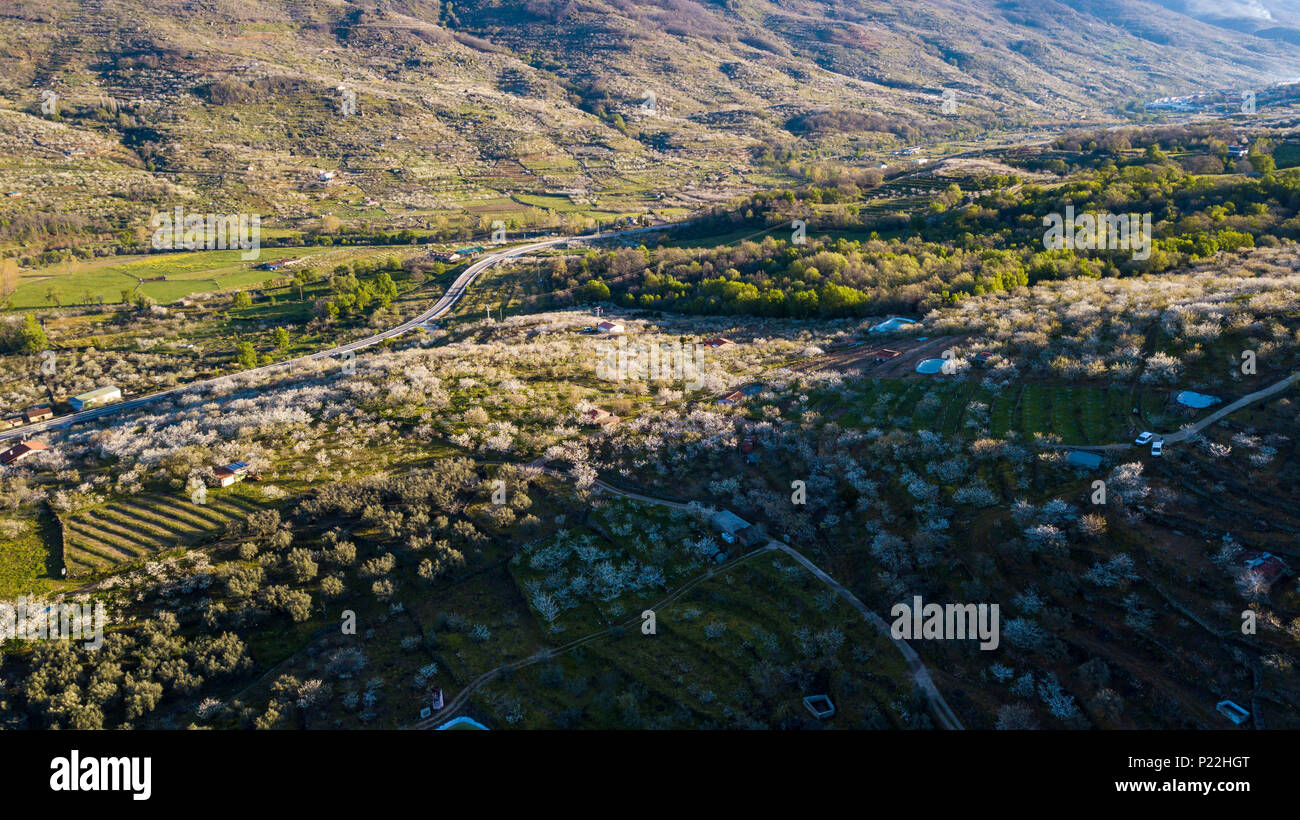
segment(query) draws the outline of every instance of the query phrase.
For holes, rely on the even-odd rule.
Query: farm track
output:
[[[850,591],[823,571],[812,561],[789,545],[771,538],[762,546],[701,573],[673,591],[664,599],[647,608],[657,610],[674,601],[698,584],[759,555],[770,552],[784,552],[861,614],[865,620],[900,651],[912,674],[913,680],[925,693],[936,718],[943,729],[964,730],[963,726],[934,683],[928,669],[917,653],[903,640],[894,638],[888,625],[879,615],[869,609]],[[557,648],[544,649],[527,658],[489,670],[471,681],[434,716],[417,722],[410,728],[433,729],[445,722],[458,710],[463,707],[473,693],[505,671],[513,671],[553,657],[573,648],[609,635],[615,629],[636,628],[640,618],[632,617],[625,622],[574,640]],[[598,479],[592,485],[599,491],[648,503],[680,509],[690,509],[690,504],[658,498],[619,488]],[[564,477],[560,472],[543,468],[547,474]]]
[[[862,368],[863,378],[893,378],[916,377],[915,364],[925,358],[938,358],[944,350],[966,344],[968,337],[952,336],[940,336],[920,340],[914,339],[865,341],[856,346],[828,351],[824,354],[789,365],[788,369],[795,371]],[[874,362],[876,352],[884,348],[901,352],[898,357],[882,363]]]
[[[1164,434],[1155,434],[1156,439],[1163,438],[1166,444],[1184,441],[1194,436],[1207,427],[1236,411],[1252,404],[1280,393],[1300,382],[1300,372],[1296,372],[1271,385],[1241,397],[1202,419],[1177,431]],[[1104,444],[1053,444],[1048,446],[1058,449],[1073,449],[1110,451],[1128,449],[1134,446],[1131,442]]]

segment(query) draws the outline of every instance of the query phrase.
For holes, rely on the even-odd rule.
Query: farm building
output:
[[[752,383],[743,386],[739,389],[724,396],[718,399],[715,403],[720,405],[729,406],[734,406],[739,404],[747,398],[756,396],[762,393],[764,389],[764,385],[760,383]]]
[[[54,417],[54,413],[53,408],[49,405],[38,405],[27,409],[23,413],[23,417],[27,423],[49,419]]]
[[[728,346],[734,346],[734,342],[724,337],[716,337],[706,341],[704,346],[711,348],[716,348]]]
[[[607,321],[601,321],[596,327],[598,332],[612,334],[621,334],[625,332],[623,324]]]
[[[1243,564],[1243,571],[1239,580],[1239,585],[1244,592],[1258,591],[1267,593],[1277,583],[1292,574],[1290,568],[1281,558],[1266,552],[1246,560]]]
[[[213,474],[220,487],[226,487],[231,485],[237,481],[242,480],[247,474],[249,468],[247,464],[243,462],[236,462],[231,464],[213,468]]]
[[[752,524],[737,530],[734,534],[739,540],[742,545],[748,548],[753,548],[763,544],[768,540],[768,536],[765,530],[761,524]]]
[[[68,400],[69,405],[76,411],[80,411],[113,403],[122,400],[121,390],[113,386],[105,386],[74,396]]]
[[[445,263],[450,263],[458,261],[462,258],[461,254],[455,251],[431,250],[427,254],[428,258],[434,261]]]
[[[716,529],[721,532],[729,533],[737,533],[751,526],[748,522],[731,512],[726,510],[720,510],[712,513],[710,517],[710,524]]]
[[[33,440],[21,443],[7,450],[0,454],[0,464],[9,465],[17,462],[30,455],[31,453],[50,449],[45,443]]]
[[[583,413],[580,417],[583,424],[608,429],[619,422],[619,417],[601,408],[596,408]]]

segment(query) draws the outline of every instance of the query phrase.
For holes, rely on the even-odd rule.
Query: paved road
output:
[[[367,347],[400,335],[448,313],[463,296],[466,290],[483,271],[505,260],[573,241],[586,241],[614,238],[664,230],[685,223],[672,223],[609,233],[567,237],[555,237],[497,251],[472,264],[461,273],[442,297],[429,309],[418,316],[392,328],[356,341],[292,359],[187,384],[97,408],[64,415],[0,432],[0,441],[26,437],[45,430],[62,428],[138,408],[204,384],[210,384],[239,375],[266,374],[282,370],[289,370],[302,363],[335,357]]]

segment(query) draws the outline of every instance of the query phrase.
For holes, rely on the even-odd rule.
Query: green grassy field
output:
[[[1009,388],[983,398],[990,406],[992,436],[1001,437],[1011,430],[1027,436],[1037,433],[1058,434],[1065,443],[1087,444],[1120,442],[1128,439],[1132,408],[1129,389],[1124,387],[1107,388],[1090,386],[1072,386],[1041,384],[1027,384]]]
[[[202,251],[156,254],[118,259],[102,259],[26,272],[10,301],[11,308],[26,309],[52,306],[55,302],[51,295],[62,305],[91,304],[102,300],[106,303],[122,302],[122,290],[138,291],[161,303],[172,302],[192,294],[258,285],[268,279],[285,276],[287,272],[258,270],[255,265],[279,258],[307,258],[319,268],[366,256],[387,256],[399,251],[410,251],[411,245],[389,246],[263,248],[258,259],[249,261],[241,259],[241,250]],[[164,276],[160,281],[142,281]]]
[[[49,544],[53,543],[52,523],[31,515],[7,515],[0,518],[0,527],[17,529],[16,537],[0,536],[0,599],[43,593],[57,586],[55,560],[50,551]]]
[[[568,197],[556,195],[541,195],[519,194],[515,197],[520,201],[536,207],[563,213],[580,213],[589,210],[587,206],[573,203]]]
[[[962,432],[972,400],[989,405],[989,434],[1003,438],[1009,431],[1028,436],[1039,433],[1060,435],[1063,442],[1081,444],[1121,442],[1128,438],[1133,406],[1129,403],[1130,389],[1123,387],[1072,386],[1036,383],[1010,386],[994,393],[966,380],[948,381],[933,378],[875,379],[862,383],[860,390],[845,401],[822,396],[815,409],[844,425],[857,427],[900,426],[914,430],[928,430],[948,435]],[[1169,391],[1149,390],[1138,392],[1139,405],[1154,413],[1164,409]]]
[[[535,306],[524,301],[529,297],[542,295],[549,292],[549,285],[538,283],[538,271],[535,267],[509,266],[497,265],[483,272],[472,286],[468,288],[445,321],[448,325],[461,321],[476,321],[486,318],[486,309],[490,308],[495,319],[536,310]],[[452,273],[459,273],[460,268],[456,268]]]

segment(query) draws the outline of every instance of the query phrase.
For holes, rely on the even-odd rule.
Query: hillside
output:
[[[418,227],[507,215],[521,226],[578,212],[587,220],[653,211],[667,218],[781,180],[764,161],[790,155],[861,154],[922,139],[956,139],[1050,123],[1112,120],[1118,106],[1158,95],[1211,88],[1244,88],[1300,75],[1300,57],[1285,42],[1234,32],[1146,2],[994,3],[688,2],[480,2],[305,0],[289,3],[174,0],[15,0],[0,11],[0,191],[0,211],[15,215],[6,237],[144,235],[149,212],[182,202],[204,209],[255,211],[297,225],[328,215],[397,227]],[[943,89],[953,89],[955,110],[943,113]]]
[[[1300,729],[1300,442],[1300,81],[1297,0],[920,0],[4,0],[0,35],[0,729],[928,729],[978,732],[978,757],[1009,776],[982,729]],[[191,246],[225,214],[256,227],[257,248]],[[101,628],[102,648],[45,621]],[[200,757],[174,754],[189,770],[220,774]],[[150,223],[177,215],[164,248]],[[1116,731],[1115,760],[1136,753]]]

